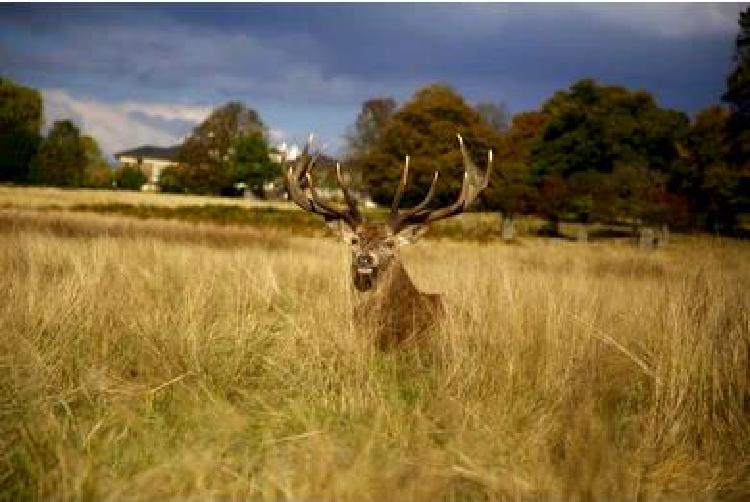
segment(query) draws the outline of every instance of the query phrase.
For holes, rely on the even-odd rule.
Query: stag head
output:
[[[357,201],[343,180],[339,163],[336,170],[337,181],[343,193],[347,206],[343,208],[322,199],[317,192],[312,173],[317,156],[309,154],[310,141],[299,157],[289,165],[285,177],[289,198],[306,211],[323,216],[328,226],[350,246],[352,275],[355,288],[363,293],[377,287],[379,277],[386,273],[398,255],[400,247],[417,241],[426,231],[433,222],[462,213],[488,184],[493,158],[492,150],[488,150],[488,166],[483,176],[471,159],[459,133],[458,139],[464,165],[464,173],[462,187],[457,199],[453,204],[440,208],[430,208],[439,174],[435,172],[429,189],[424,199],[412,208],[401,210],[399,206],[408,181],[409,169],[409,156],[406,157],[400,181],[393,201],[388,222],[366,222],[358,210]],[[302,186],[301,181],[306,179],[306,188]]]

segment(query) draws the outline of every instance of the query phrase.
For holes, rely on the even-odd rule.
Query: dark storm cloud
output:
[[[239,98],[256,107],[274,125],[298,134],[307,128],[316,128],[332,138],[340,134],[354,119],[360,101],[379,94],[406,99],[417,87],[435,81],[452,83],[471,100],[504,100],[515,111],[537,106],[552,93],[583,77],[648,89],[665,105],[692,111],[718,101],[730,65],[739,4],[370,4],[130,5],[34,5],[0,5],[0,72],[29,85],[66,92],[73,99],[87,99],[116,104],[126,100],[181,105],[208,105]],[[181,119],[185,117],[162,116],[159,120]]]

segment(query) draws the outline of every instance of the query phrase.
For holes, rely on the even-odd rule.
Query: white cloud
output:
[[[118,106],[124,113],[141,113],[156,118],[171,120],[177,119],[195,123],[202,122],[210,113],[213,108],[206,106],[197,106],[153,103],[146,103],[127,101]]]
[[[742,4],[688,3],[656,3],[614,4],[589,3],[575,5],[575,9],[610,24],[632,28],[637,31],[646,32],[666,37],[685,37],[736,32],[738,13],[746,7]]]
[[[282,142],[290,137],[290,133],[286,130],[281,128],[269,128],[267,133],[269,139],[272,144],[277,144]]]
[[[93,136],[97,141],[104,152],[111,155],[117,152],[143,145],[168,146],[181,143],[193,127],[203,121],[211,112],[213,107],[207,106],[127,101],[115,103],[92,99],[80,99],[61,89],[42,89],[43,94],[46,126],[50,127],[54,121],[68,119],[79,125],[82,133]],[[294,139],[296,135],[285,129],[277,127],[269,127],[268,134],[271,144],[276,144]],[[167,121],[179,121],[176,130],[174,124],[166,128]]]
[[[552,27],[551,34],[562,30],[595,24],[608,27],[623,28],[641,34],[669,38],[736,33],[738,13],[746,8],[747,3],[641,3],[588,2],[580,3],[525,4],[521,3],[471,3],[434,5],[428,10],[403,13],[398,21],[403,24],[406,31],[442,37],[448,32],[453,37],[476,39],[511,32],[517,29],[546,29]]]
[[[205,118],[211,111],[210,107],[191,106],[162,103],[142,103],[130,101],[119,103],[112,103],[91,99],[77,99],[65,90],[55,89],[43,89],[45,120],[48,127],[56,120],[69,119],[75,122],[81,129],[83,134],[89,134],[95,138],[104,152],[108,154],[142,145],[169,146],[180,142],[185,131],[181,134],[173,130],[167,130],[144,119],[144,115],[149,117],[166,120],[179,120],[192,124],[196,124]]]

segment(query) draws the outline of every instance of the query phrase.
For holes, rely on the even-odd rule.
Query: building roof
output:
[[[167,160],[176,160],[180,147],[179,145],[168,147],[162,147],[145,145],[137,148],[116,153],[114,156],[118,159],[123,156]]]

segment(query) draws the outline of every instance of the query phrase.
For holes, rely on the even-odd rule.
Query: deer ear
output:
[[[422,237],[428,230],[428,225],[415,224],[414,225],[410,225],[398,232],[397,237],[400,245],[405,245],[414,243]]]
[[[334,232],[337,236],[347,243],[351,243],[352,239],[356,234],[355,232],[345,221],[336,219],[326,221],[326,224],[330,230]]]

